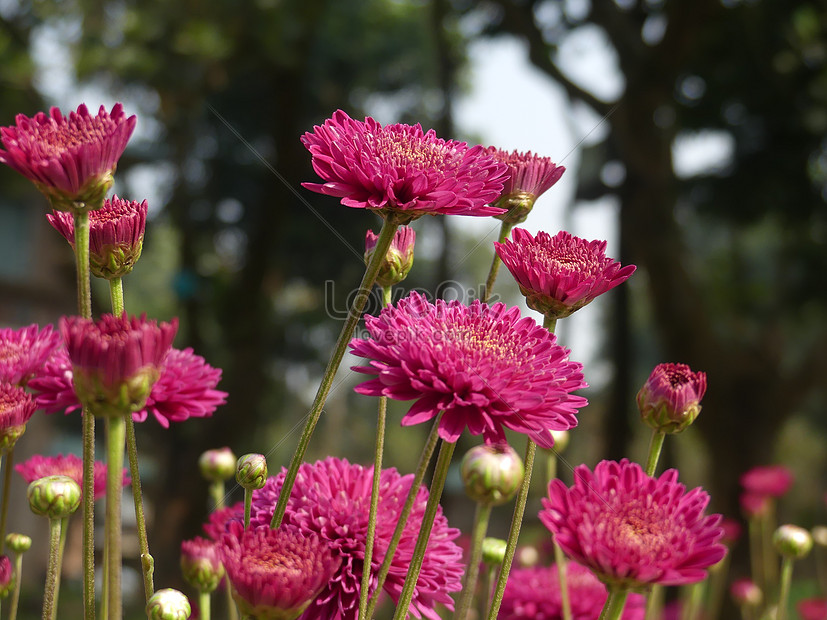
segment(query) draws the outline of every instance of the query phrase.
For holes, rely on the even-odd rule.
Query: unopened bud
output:
[[[195,539],[183,541],[181,547],[181,568],[184,579],[199,591],[208,593],[215,590],[225,574],[225,570],[214,542],[196,536]]]
[[[29,550],[32,544],[32,539],[26,535],[18,533],[10,533],[6,535],[5,542],[6,546],[15,553],[20,554]]]
[[[757,607],[761,605],[763,598],[761,589],[751,580],[747,578],[743,578],[734,581],[730,588],[730,593],[735,603],[741,606]]]
[[[27,495],[31,509],[35,514],[44,515],[51,519],[61,519],[74,513],[80,504],[81,496],[80,486],[70,477],[61,475],[53,475],[36,480],[28,486]]]
[[[265,485],[268,474],[267,464],[265,455],[252,453],[244,455],[238,459],[236,471],[236,481],[244,488],[250,490],[256,490],[261,488]]]
[[[174,589],[168,588],[156,591],[149,600],[146,607],[147,616],[148,620],[187,620],[191,614],[191,606],[186,596],[181,592]]]
[[[706,390],[706,375],[702,372],[694,372],[685,364],[664,363],[655,367],[647,381],[637,394],[637,402],[643,421],[652,428],[663,433],[679,433],[694,422],[701,410],[700,402]]]
[[[413,266],[414,258],[415,231],[407,226],[400,226],[395,233],[394,237],[377,274],[376,283],[385,288],[402,282],[407,276]],[[366,234],[364,261],[368,264],[374,252],[379,237],[369,229]]]
[[[494,566],[502,564],[505,556],[507,544],[505,540],[487,537],[483,540],[482,547],[482,561],[489,566]]]
[[[488,445],[484,443],[469,450],[462,459],[461,474],[466,493],[471,499],[485,505],[493,506],[502,504],[510,500],[519,489],[523,481],[525,472],[523,462],[515,450],[507,444]]]
[[[198,464],[202,475],[205,479],[211,482],[224,481],[233,477],[236,471],[237,462],[237,458],[229,447],[206,450],[199,458]]]
[[[804,557],[811,551],[813,544],[813,540],[811,535],[806,529],[793,525],[787,524],[779,527],[773,535],[773,543],[777,551],[784,557],[794,559],[799,559]]]

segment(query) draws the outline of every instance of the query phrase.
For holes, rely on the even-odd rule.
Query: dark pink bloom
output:
[[[583,307],[597,297],[628,279],[637,268],[633,265],[624,266],[605,255],[606,241],[587,241],[563,231],[552,237],[547,233],[539,232],[535,238],[526,229],[514,228],[511,238],[502,243],[495,242],[496,252],[518,284],[528,306],[544,315],[562,318]]]
[[[369,366],[356,366],[353,370],[378,376],[356,387],[357,393],[400,400],[416,400],[402,420],[405,426],[426,422],[443,412],[438,433],[446,441],[455,442],[466,427],[472,435],[482,435],[488,444],[507,442],[503,427],[530,435],[540,446],[549,447],[554,444],[549,430],[565,430],[577,425],[576,411],[588,401],[570,393],[585,386],[581,364],[568,360],[569,351],[557,344],[555,336],[528,317],[521,317],[518,307],[508,309],[502,302],[491,306],[475,301],[470,307],[455,301],[436,300],[436,305],[430,304],[423,296],[414,292],[395,306],[386,306],[378,317],[366,316],[365,323],[370,339],[352,339],[350,346],[355,355],[373,360]]]
[[[107,314],[98,321],[76,317],[63,317],[60,322],[60,329],[72,367],[74,389],[80,401],[87,405],[95,415],[119,415],[136,411],[143,408],[152,387],[159,377],[163,361],[169,350],[177,329],[177,318],[170,323],[161,323],[141,317],[115,316]]]
[[[798,602],[796,608],[802,620],[827,620],[827,599],[821,598],[810,598],[806,599],[803,599]]]
[[[400,226],[395,233],[389,249],[377,275],[376,282],[379,286],[386,287],[397,284],[405,279],[413,265],[414,257],[415,231],[410,226]],[[378,236],[369,229],[366,233],[364,260],[368,264],[378,241]]]
[[[678,482],[678,470],[668,470],[658,478],[649,477],[638,464],[624,459],[620,462],[601,461],[593,472],[583,464],[574,470],[574,485],[569,489],[559,480],[552,481],[548,486],[549,497],[542,500],[540,519],[554,535],[554,540],[570,558],[591,568],[603,582],[620,587],[638,588],[651,584],[680,585],[698,582],[706,577],[706,569],[724,558],[726,547],[718,542],[724,533],[719,526],[721,515],[704,515],[710,496],[699,487],[687,493],[685,486]]]
[[[60,336],[49,324],[40,329],[37,324],[33,324],[19,329],[4,328],[0,329],[0,382],[6,382],[25,387],[29,379],[33,377],[46,362],[60,343]]]
[[[164,359],[159,378],[153,385],[144,408],[133,413],[133,421],[144,422],[150,413],[164,428],[168,428],[171,422],[180,422],[190,418],[210,417],[218,406],[226,402],[227,393],[215,389],[221,377],[222,371],[209,365],[190,348],[182,350],[171,348]],[[81,407],[74,390],[72,380],[72,367],[65,350],[61,347],[44,367],[39,376],[32,380],[30,387],[35,390],[38,406],[48,413],[63,411],[68,414]]]
[[[772,501],[771,496],[749,492],[745,492],[740,495],[739,500],[740,506],[744,516],[750,519],[760,517],[769,513],[772,508]]]
[[[305,463],[300,468],[287,506],[284,523],[296,527],[304,534],[315,534],[328,543],[336,556],[342,558],[342,565],[303,616],[303,620],[354,620],[357,616],[369,513],[373,468],[350,464],[347,460],[330,457],[313,464]],[[462,551],[454,542],[460,532],[448,526],[447,520],[440,509],[437,514],[414,595],[409,610],[412,616],[440,620],[435,608],[439,603],[453,610],[451,593],[460,590],[463,572]],[[413,475],[401,476],[394,468],[382,471],[375,543],[371,566],[371,594],[375,591],[376,578],[413,479]],[[395,602],[399,599],[428,498],[428,490],[421,486],[383,589]],[[254,492],[251,525],[269,525],[283,483],[286,469],[277,476],[269,479],[264,488]]]
[[[706,374],[702,372],[693,372],[687,364],[663,363],[655,367],[644,385],[637,394],[637,402],[643,421],[654,429],[668,433],[680,432],[693,423],[701,411],[700,402],[705,393],[707,385]]]
[[[500,197],[508,167],[486,154],[482,146],[469,147],[466,143],[440,139],[432,129],[424,133],[420,125],[394,124],[383,126],[368,116],[363,122],[351,118],[339,109],[324,124],[303,135],[302,142],[312,155],[312,166],[324,183],[302,183],[304,187],[312,191],[341,198],[341,203],[348,207],[378,210],[383,216],[387,211],[402,212],[413,218],[429,213],[487,216],[499,214],[505,210],[488,205]]]
[[[561,593],[557,565],[546,567],[537,567],[517,569],[512,570],[509,576],[498,618],[502,620],[559,620],[563,618]],[[574,562],[568,562],[566,571],[567,585],[573,620],[598,620],[608,595],[607,587],[588,569]],[[645,600],[642,595],[633,593],[628,597],[622,616],[622,620],[643,620],[645,613]]]
[[[92,273],[98,277],[109,279],[126,275],[131,271],[135,263],[140,258],[145,231],[148,206],[146,200],[140,203],[121,199],[115,196],[113,198],[104,200],[103,207],[90,212],[90,257]],[[74,247],[74,218],[72,214],[64,211],[56,211],[46,216],[50,224]]]
[[[243,615],[263,620],[281,618],[286,620],[297,618],[325,587],[340,566],[341,560],[333,554],[326,542],[313,533],[301,532],[296,528],[289,526],[273,529],[266,525],[245,530],[241,523],[232,523],[217,546],[233,589],[233,595]]]
[[[7,555],[0,555],[0,599],[6,597],[12,590],[15,584],[15,572],[10,559]]]
[[[48,456],[35,455],[23,463],[15,465],[15,469],[28,484],[41,478],[54,475],[60,475],[67,476],[73,480],[82,488],[83,484],[83,465],[81,457],[71,454],[64,455],[60,454],[56,456]],[[94,467],[94,499],[98,500],[104,496],[106,492],[107,464],[95,460]],[[125,487],[132,483],[125,467],[122,473],[122,485]]]
[[[13,447],[19,438],[25,431],[25,426],[37,408],[34,398],[22,388],[9,383],[0,382],[0,454]]]
[[[740,478],[740,482],[745,491],[756,494],[779,498],[786,494],[794,482],[794,478],[792,472],[786,467],[782,465],[771,465],[767,466],[757,466],[744,473]]]
[[[32,119],[21,114],[17,115],[14,126],[0,128],[0,136],[5,150],[0,149],[0,161],[27,177],[49,198],[54,208],[72,211],[75,207],[74,202],[86,203],[93,208],[99,207],[112,183],[112,175],[136,124],[136,116],[127,117],[119,103],[108,113],[102,105],[96,117],[91,116],[85,105],[80,105],[77,110],[64,117],[59,109],[52,107],[49,114],[39,112]]]

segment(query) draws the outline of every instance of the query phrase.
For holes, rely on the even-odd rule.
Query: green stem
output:
[[[392,285],[387,287],[382,287],[383,300],[383,304],[386,306],[392,304]]]
[[[496,565],[491,565],[486,567],[483,577],[480,602],[480,618],[486,618],[488,614],[489,606],[492,596],[492,590],[494,586],[494,577],[497,567]]]
[[[392,563],[393,558],[412,510],[421,485],[424,478],[437,443],[440,417],[437,417],[426,440],[404,505],[401,512],[377,576],[377,584],[369,602],[365,618],[371,618],[374,612]]]
[[[781,571],[777,612],[776,620],[787,620],[787,612],[793,569],[793,564],[794,560],[792,558],[784,557],[781,563]]]
[[[250,525],[252,500],[253,490],[251,489],[245,488],[244,495],[244,530],[249,529]]]
[[[3,475],[2,508],[0,508],[0,553],[3,553],[5,541],[5,535],[7,522],[8,506],[11,481],[11,473],[13,469],[14,451],[13,445],[5,452],[6,460]],[[0,452],[0,465],[1,467],[4,454]]]
[[[77,290],[78,298],[78,315],[84,318],[91,318],[91,279],[89,245],[90,226],[88,209],[74,212],[74,228]],[[94,493],[85,493],[83,497],[83,599],[85,620],[94,620],[95,614],[94,553],[95,549],[94,536]],[[82,413],[83,469],[83,481],[82,488],[92,489],[94,485],[95,422],[87,407],[83,407]]]
[[[722,560],[710,568],[709,573],[709,595],[703,617],[706,620],[715,620],[719,617],[726,593],[727,578],[729,573],[729,568],[731,549]]]
[[[772,535],[776,528],[776,521],[774,499],[768,498],[769,507],[765,513],[759,517],[761,532],[761,542],[764,582],[763,590],[766,601],[774,601],[778,592],[777,588],[779,583],[778,578],[778,572],[777,555],[772,540]]]
[[[314,400],[297,447],[285,477],[271,523],[273,529],[281,525],[298,470],[302,462],[314,430],[321,414],[336,373],[339,367],[356,326],[361,316],[380,267],[400,222],[389,214],[383,223],[374,252],[368,265],[359,288],[337,341]]]
[[[55,604],[55,612],[56,614],[57,602],[59,599],[59,594],[61,582],[62,565],[68,529],[68,516],[61,519],[61,527],[58,551],[58,556],[57,560],[58,572],[55,588],[54,596]]]
[[[113,315],[117,316],[121,316],[125,310],[123,282],[121,277],[118,277],[108,280],[110,288],[110,297]]]
[[[42,617],[43,620],[54,620],[56,617],[57,599],[60,575],[60,559],[61,519],[56,519],[49,518],[50,539],[49,554]]]
[[[528,495],[536,451],[536,445],[531,439],[527,439],[526,454],[524,461],[525,471],[524,479],[518,494],[507,541],[506,551],[489,611],[487,620],[496,620],[502,600],[516,549]]]
[[[8,620],[16,620],[19,602],[22,579],[22,562],[23,554],[18,552],[15,556],[15,583],[10,602],[10,607]]]
[[[561,600],[563,616],[563,620],[572,620],[572,613],[568,587],[567,582],[567,564],[565,556],[561,548],[553,541],[555,561],[558,571],[558,579],[561,595]]]
[[[619,620],[623,611],[629,592],[629,590],[624,589],[622,590],[610,590],[609,595],[599,618],[599,620]]]
[[[456,444],[442,440],[429,492],[429,496],[413,555],[410,561],[405,582],[399,598],[393,620],[403,620],[408,617],[409,609],[429,541],[430,535],[437,512],[453,454]]]
[[[705,591],[706,581],[702,581],[688,586],[688,594],[683,602],[682,609],[682,620],[696,620],[700,617]]]
[[[493,506],[477,502],[476,506],[474,520],[470,538],[471,546],[466,568],[466,573],[459,601],[454,616],[454,620],[465,620],[471,607],[476,589],[482,555],[482,549],[483,541],[486,535]]]
[[[763,572],[763,551],[762,542],[761,525],[757,516],[750,516],[748,519],[749,549],[751,572],[751,577],[753,582],[758,585],[762,592],[765,592],[765,584]]]
[[[217,511],[223,509],[225,506],[225,486],[224,481],[217,480],[210,483],[209,488],[209,494],[213,502],[213,511]]]
[[[105,525],[108,582],[107,603],[107,620],[122,620],[122,594],[121,589],[122,555],[121,509],[123,480],[122,476],[126,427],[125,416],[110,416],[106,418],[107,468],[106,518]]]
[[[557,317],[550,315],[545,315],[543,322],[543,327],[552,333],[555,333],[556,325],[557,321]]]
[[[210,610],[211,596],[209,592],[205,591],[199,591],[199,620],[210,620]]]
[[[649,449],[645,471],[648,476],[654,477],[657,465],[662,449],[665,437],[665,433],[654,429],[650,440]]]
[[[383,396],[378,398],[377,422],[375,444],[374,465],[370,508],[367,534],[360,593],[359,612],[359,620],[365,620],[369,597],[370,580],[378,507],[383,457],[387,406],[387,397]],[[387,299],[390,287],[386,287],[384,291]]]
[[[142,488],[141,484],[134,422],[131,415],[127,415],[125,420],[126,424],[126,441],[136,521],[145,594],[147,603],[154,592],[154,583],[153,579],[154,569],[154,560],[150,553],[149,549],[142,495]]]
[[[481,300],[483,303],[487,303],[490,298],[492,289],[497,276],[501,261],[498,254],[495,251],[486,281]],[[503,243],[509,235],[514,225],[503,221],[501,225],[498,241],[499,243]]]
[[[227,609],[227,616],[228,620],[238,620],[238,609],[232,595],[232,587],[226,574],[223,578],[225,589]]]
[[[660,620],[662,616],[665,590],[662,586],[655,584],[649,590],[646,601],[645,620]]]

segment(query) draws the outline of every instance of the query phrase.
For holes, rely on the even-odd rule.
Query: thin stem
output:
[[[662,616],[662,611],[663,607],[665,590],[662,586],[656,584],[651,587],[647,596],[645,616],[645,620],[659,620]]]
[[[497,570],[497,565],[495,564],[486,567],[483,577],[480,602],[480,618],[486,618],[489,610],[489,606],[492,596],[492,592],[494,585],[494,577]]]
[[[619,620],[623,611],[629,592],[629,590],[624,589],[622,590],[610,590],[609,595],[599,618],[599,620]]]
[[[145,594],[147,603],[154,592],[154,583],[153,579],[154,569],[154,561],[149,549],[143,502],[134,422],[131,415],[126,415],[126,441],[136,522],[139,544]]]
[[[371,618],[374,612],[392,563],[393,558],[403,533],[431,459],[438,440],[439,417],[437,417],[427,438],[422,452],[404,505],[400,514],[393,534],[377,576],[377,584],[369,602],[365,618]]]
[[[227,616],[228,620],[238,620],[238,609],[232,595],[232,587],[226,574],[223,578],[225,590],[227,609]]]
[[[377,422],[375,444],[374,465],[370,508],[367,534],[360,593],[359,612],[359,620],[365,620],[368,603],[371,571],[378,507],[383,457],[387,406],[387,397],[383,396],[378,398]],[[383,289],[387,299],[390,286]]]
[[[749,543],[751,574],[752,581],[759,586],[766,596],[764,573],[763,572],[763,551],[761,525],[757,516],[749,516],[748,523]]]
[[[294,483],[316,425],[320,417],[335,376],[357,324],[361,316],[380,267],[391,243],[399,222],[389,215],[383,222],[376,246],[337,342],[317,392],[297,447],[285,477],[271,523],[273,529],[281,525]]]
[[[125,309],[123,283],[122,278],[116,276],[115,278],[108,280],[110,288],[110,297],[113,315],[118,316],[122,315]]]
[[[54,593],[55,607],[55,612],[56,614],[57,602],[59,599],[59,594],[61,582],[61,577],[63,558],[68,529],[68,516],[61,519],[61,528],[58,549],[58,556],[57,560],[58,572]]]
[[[553,545],[556,565],[558,570],[558,579],[561,595],[561,600],[563,615],[563,620],[572,620],[572,613],[567,580],[567,562],[564,553],[557,543],[553,541]]]
[[[497,276],[501,261],[498,254],[495,251],[486,281],[481,300],[483,303],[487,303],[490,298],[492,289]],[[506,240],[510,233],[514,225],[503,221],[501,225],[498,242],[502,243]]]
[[[122,554],[121,509],[123,480],[122,476],[126,427],[125,416],[108,416],[106,420],[107,462],[107,484],[105,529],[108,579],[107,606],[107,617],[111,620],[120,620],[122,616],[122,595],[121,588]]]
[[[473,601],[479,574],[483,541],[486,535],[493,506],[477,502],[476,506],[474,520],[470,538],[470,551],[467,563],[465,577],[459,601],[454,616],[454,620],[465,620]],[[482,596],[488,594],[484,592]]]
[[[524,461],[525,471],[524,479],[518,494],[507,541],[506,550],[487,620],[496,620],[502,600],[516,549],[528,495],[536,451],[536,445],[531,439],[527,439],[526,454]]]
[[[91,278],[89,252],[89,213],[86,209],[74,212],[74,228],[77,290],[78,298],[78,314],[84,318],[91,318]],[[85,620],[95,620],[94,553],[95,549],[94,536],[94,493],[85,493],[83,497],[83,599]],[[90,489],[94,488],[95,421],[86,406],[82,408],[83,480],[82,488]]]
[[[681,620],[697,620],[700,616],[706,589],[706,581],[702,581],[688,586],[688,594],[683,602],[682,609],[682,616]]]
[[[9,495],[11,483],[11,473],[13,469],[14,451],[13,445],[5,453],[6,459],[3,477],[2,506],[0,510],[0,553],[3,553],[5,541],[5,536],[7,520]],[[4,454],[0,452],[0,465],[1,467]]]
[[[383,304],[386,306],[392,304],[392,285],[387,287],[382,287],[383,300]]]
[[[244,495],[244,530],[249,529],[250,525],[251,513],[252,498],[253,490],[251,489],[245,488]]]
[[[728,551],[725,557],[716,564],[711,567],[709,571],[709,597],[708,597],[705,611],[702,617],[706,620],[717,620],[725,597],[727,580],[729,572],[730,557],[731,551]]]
[[[787,620],[787,613],[793,569],[794,559],[787,557],[783,557],[781,564],[781,570],[777,614],[776,620]]]
[[[456,444],[442,440],[429,492],[429,496],[413,555],[410,561],[405,582],[399,598],[393,620],[402,620],[408,617],[409,609],[429,541],[430,535],[437,512],[450,465],[451,460]]]
[[[552,333],[555,333],[556,325],[557,321],[557,317],[550,315],[544,315],[543,326],[547,330]]]
[[[10,602],[10,607],[8,620],[16,620],[21,588],[22,578],[22,563],[23,553],[17,553],[15,557],[15,583]]]
[[[213,503],[213,511],[217,511],[223,509],[225,506],[225,485],[223,480],[217,480],[210,483],[208,491]]]
[[[772,540],[772,535],[776,528],[776,521],[774,500],[769,497],[768,502],[769,506],[765,513],[759,517],[762,541],[761,543],[764,581],[763,588],[765,599],[769,601],[775,600],[778,593],[778,568],[777,555]]]
[[[650,440],[649,449],[646,465],[646,474],[651,477],[654,476],[662,449],[665,437],[665,433],[654,429]]]
[[[56,617],[57,599],[60,575],[60,557],[61,519],[55,519],[49,518],[50,539],[49,554],[42,617],[43,620],[54,620]]]
[[[211,597],[210,592],[204,591],[199,591],[199,620],[210,620],[210,610]]]

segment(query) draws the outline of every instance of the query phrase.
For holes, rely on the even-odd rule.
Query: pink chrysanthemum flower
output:
[[[352,620],[357,618],[373,475],[373,468],[350,464],[347,460],[330,457],[313,464],[304,463],[300,468],[286,509],[284,523],[297,527],[302,533],[315,534],[328,543],[336,555],[342,558],[342,565],[303,616],[303,620]],[[440,620],[435,608],[439,603],[453,610],[451,593],[460,590],[463,570],[461,549],[454,542],[460,532],[448,526],[447,520],[440,509],[437,514],[409,612],[414,616]],[[375,541],[371,565],[371,595],[375,591],[378,573],[413,479],[412,475],[402,476],[394,468],[382,470]],[[427,488],[421,487],[390,568],[383,590],[396,602],[401,593],[428,498]],[[254,492],[251,524],[269,525],[284,480],[286,469],[277,476],[269,479],[264,488]]]
[[[486,154],[482,146],[469,147],[466,143],[438,138],[433,130],[424,133],[420,125],[394,124],[383,126],[368,116],[363,122],[351,118],[339,109],[332,117],[303,136],[302,143],[311,152],[313,168],[325,183],[302,183],[304,187],[312,191],[341,198],[341,203],[349,207],[375,210],[385,217],[388,212],[403,213],[402,220],[415,218],[427,213],[485,216],[501,214],[504,210],[488,205],[500,196],[507,173],[507,166]]]
[[[782,465],[771,465],[767,466],[758,466],[754,467],[743,474],[740,479],[740,483],[746,492],[757,495],[763,495],[776,498],[780,498],[788,492],[794,481],[793,473],[786,467]]]
[[[385,259],[381,265],[376,278],[376,284],[383,287],[388,287],[402,282],[407,276],[413,266],[414,258],[415,231],[410,226],[400,226],[395,233],[391,245],[386,254]],[[369,229],[366,233],[364,261],[368,264],[378,241],[378,236]]]
[[[498,617],[501,620],[559,620],[563,618],[562,601],[557,565],[546,567],[532,567],[512,570],[509,576]],[[568,562],[566,570],[567,584],[572,615],[572,620],[597,620],[608,597],[606,586],[588,569],[574,562]],[[643,620],[645,613],[645,599],[641,594],[629,594],[622,616],[622,620]]]
[[[5,598],[12,590],[15,584],[15,571],[10,559],[7,555],[0,555],[0,599]]]
[[[554,540],[569,557],[592,569],[602,581],[612,586],[623,588],[638,588],[651,584],[680,585],[698,582],[706,577],[706,569],[724,558],[726,547],[718,542],[724,533],[719,526],[721,515],[704,515],[710,496],[699,487],[687,493],[685,486],[678,482],[678,470],[668,470],[658,478],[649,477],[638,464],[624,459],[620,462],[601,461],[592,473],[584,464],[574,470],[575,484],[569,489],[559,480],[552,481],[548,486],[549,497],[543,499],[540,520],[554,535]]]
[[[177,329],[177,318],[170,323],[161,323],[141,317],[115,316],[107,314],[98,321],[76,317],[62,317],[60,324],[60,329],[72,367],[74,389],[80,401],[88,406],[94,415],[121,415],[142,410],[152,387],[159,377],[163,361],[169,350]]]
[[[564,318],[586,305],[594,299],[628,279],[637,268],[633,265],[623,266],[605,255],[606,241],[587,241],[563,231],[553,237],[542,231],[535,237],[525,229],[515,228],[511,238],[502,243],[495,242],[496,252],[518,284],[528,306],[546,316]]]
[[[356,387],[357,393],[401,400],[416,400],[402,420],[405,426],[429,421],[443,412],[438,432],[445,441],[455,442],[466,427],[474,435],[482,435],[488,444],[507,442],[503,427],[531,435],[540,446],[551,447],[554,441],[548,430],[565,430],[577,425],[577,409],[586,405],[586,399],[570,393],[585,386],[581,365],[568,359],[569,351],[557,344],[555,336],[528,317],[521,318],[518,307],[508,309],[502,302],[491,306],[476,301],[469,307],[457,301],[429,303],[423,296],[415,292],[394,306],[386,306],[378,317],[365,316],[365,324],[371,339],[352,339],[350,346],[355,355],[373,360],[369,366],[356,366],[353,370],[378,376]]]
[[[770,496],[766,495],[748,492],[744,492],[739,497],[739,503],[744,516],[748,519],[756,518],[764,516],[770,513],[772,509],[772,500]]]
[[[233,595],[243,615],[260,620],[292,620],[300,616],[322,590],[339,568],[341,561],[321,538],[311,532],[301,532],[291,526],[271,529],[268,524],[245,530],[242,524],[233,522],[217,546],[233,589]]]
[[[808,598],[800,600],[797,604],[796,608],[802,620],[827,620],[827,599],[823,598]]]
[[[207,593],[214,591],[218,586],[225,573],[220,553],[216,542],[199,537],[188,540],[184,540],[181,544],[181,551],[180,566],[185,580],[200,592]]]
[[[113,181],[112,176],[137,122],[136,116],[127,117],[119,102],[108,113],[102,105],[94,118],[83,104],[65,118],[58,108],[51,108],[50,113],[39,112],[32,119],[20,114],[15,119],[15,126],[0,128],[0,136],[5,150],[0,149],[0,161],[30,179],[49,199],[55,209],[73,211],[79,208],[99,208]]]
[[[513,225],[524,221],[530,212],[537,198],[553,186],[561,177],[566,168],[553,163],[549,157],[541,157],[530,152],[505,151],[492,146],[486,149],[486,153],[494,157],[508,166],[509,176],[503,187],[502,195],[494,205],[507,209],[507,213],[495,216]]]
[[[37,455],[33,456],[23,463],[15,465],[15,469],[27,483],[49,476],[56,475],[68,476],[83,489],[83,463],[81,458],[73,454],[61,455],[53,456],[45,456]],[[104,496],[106,492],[107,464],[95,460],[94,467],[94,499],[98,500]],[[132,482],[125,467],[122,473],[122,484],[124,488]]]
[[[15,445],[17,441],[25,431],[26,425],[36,409],[35,399],[21,387],[8,383],[0,382],[0,454],[4,453]]]
[[[213,368],[190,348],[181,350],[172,347],[164,358],[159,378],[152,386],[144,408],[133,413],[133,421],[144,422],[151,414],[164,428],[168,428],[171,422],[181,422],[191,418],[210,417],[218,407],[226,402],[227,393],[215,389],[221,377],[221,369]],[[39,375],[30,382],[30,386],[36,393],[37,405],[47,413],[63,411],[68,414],[81,407],[74,390],[72,366],[65,348],[60,348],[44,366]]]
[[[60,343],[60,335],[49,324],[40,329],[36,323],[26,327],[15,330],[10,328],[0,328],[0,382],[6,382],[25,387],[29,379],[33,377],[46,362]]]
[[[682,431],[694,422],[701,410],[700,402],[704,395],[707,387],[707,380],[705,372],[693,372],[687,364],[663,363],[656,366],[643,386],[638,393],[636,399],[643,421],[653,429],[667,433],[676,433]]]
[[[202,527],[207,536],[217,543],[228,529],[231,522],[238,522],[243,524],[244,514],[244,502],[238,502],[232,505],[215,510],[209,514],[207,522]]]
[[[140,203],[115,197],[104,201],[103,207],[90,213],[90,265],[93,275],[100,278],[111,279],[123,276],[131,272],[134,265],[140,257],[144,238],[148,205],[146,200]],[[55,211],[46,216],[50,224],[74,247],[74,219],[71,213]]]

